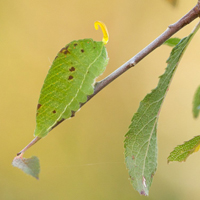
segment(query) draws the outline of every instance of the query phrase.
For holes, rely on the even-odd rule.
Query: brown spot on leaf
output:
[[[71,113],[71,117],[74,117],[76,112],[77,111],[72,111]]]
[[[51,128],[51,130],[57,126],[65,120],[63,117],[61,120],[57,121],[55,125]],[[74,111],[71,112],[71,117],[74,117],[76,112]]]
[[[67,46],[63,48],[59,51],[61,52],[59,53],[70,54],[69,50],[68,49],[69,46]]]
[[[51,130],[57,126],[65,120],[63,117],[61,120],[57,121],[55,125],[51,128]],[[76,112],[74,111],[71,112],[71,117],[74,117]]]
[[[75,43],[74,42],[74,46],[77,46],[79,44]]]
[[[84,53],[84,49],[81,49],[81,52]]]
[[[74,69],[76,68],[72,67],[68,70],[72,72],[76,70]]]
[[[39,104],[37,106],[37,110],[43,105]]]
[[[132,155],[132,159],[135,159],[134,155],[133,157]]]
[[[68,80],[72,80],[73,78],[73,76],[71,74],[68,78]]]
[[[142,195],[147,196],[147,193],[146,195],[145,191],[142,190],[140,193]]]
[[[53,113],[56,113],[56,110],[53,110]]]
[[[54,59],[54,60],[58,58],[58,57],[57,55]]]
[[[130,174],[129,177],[131,180],[134,180],[133,176],[132,178]]]

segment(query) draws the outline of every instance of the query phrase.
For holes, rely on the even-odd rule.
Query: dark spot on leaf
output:
[[[75,43],[74,42],[74,46],[77,46],[79,44]]]
[[[76,70],[74,69],[76,68],[72,67],[68,70],[72,72]]]
[[[140,193],[142,195],[147,196],[145,192],[145,191],[142,190]]]
[[[85,50],[81,49],[81,52],[84,53],[84,51]]]
[[[93,47],[94,50],[96,47]]]
[[[56,56],[54,60],[58,58],[58,56]]]
[[[53,113],[56,113],[56,110],[53,110]]]
[[[68,80],[72,80],[73,78],[73,76],[71,74],[68,78]]]
[[[72,111],[71,113],[71,117],[74,117],[76,112],[77,111]]]
[[[63,117],[61,120],[57,121],[55,125],[51,128],[51,130],[57,126],[65,120]],[[71,117],[74,117],[76,112],[77,111],[72,111],[71,113]]]
[[[151,175],[151,178],[153,178],[154,174],[153,172]]]
[[[70,54],[69,50],[68,49],[69,46],[67,46],[63,48],[59,51],[61,52],[59,53]]]
[[[37,110],[43,105],[39,104],[37,106]]]

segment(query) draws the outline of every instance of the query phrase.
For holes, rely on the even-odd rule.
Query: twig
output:
[[[94,92],[92,95],[88,96],[88,98],[86,102],[80,105],[81,108],[85,103],[86,103],[100,91],[104,88],[110,83],[129,69],[133,67],[138,63],[150,53],[161,45],[168,39],[177,32],[185,26],[190,23],[199,16],[200,16],[200,0],[198,0],[198,1],[197,5],[184,16],[179,20],[175,23],[169,26],[165,32],[164,32],[152,42],[137,54],[128,61],[104,79],[101,81],[96,83],[95,85]],[[28,149],[34,144],[42,138],[36,137],[21,151],[17,154],[18,156],[23,153]],[[55,128],[58,125],[66,119],[61,119],[57,124],[53,126],[51,130]],[[72,117],[76,114],[73,111],[71,118]]]
[[[188,13],[175,23],[169,26],[165,32],[164,32],[157,38],[142,50],[128,61],[112,73],[107,77],[101,81],[96,84],[94,93],[88,97],[88,100],[92,98],[94,96],[106,86],[122,74],[132,67],[133,67],[140,61],[144,58],[150,53],[165,42],[168,39],[177,32],[185,26],[190,23],[200,15],[200,0],[199,0],[197,5],[190,11]]]

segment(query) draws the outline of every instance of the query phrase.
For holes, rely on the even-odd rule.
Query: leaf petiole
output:
[[[38,137],[35,137],[27,146],[18,153],[17,152],[17,156],[20,156],[21,154],[21,157],[26,150],[27,150],[42,138]]]

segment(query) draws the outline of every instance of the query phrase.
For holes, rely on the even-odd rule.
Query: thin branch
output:
[[[164,32],[157,38],[142,50],[128,61],[112,73],[107,77],[101,81],[96,84],[94,93],[88,97],[88,100],[92,98],[94,96],[106,86],[122,74],[132,67],[133,67],[138,63],[150,53],[161,45],[168,39],[177,32],[185,26],[190,23],[200,15],[200,0],[199,0],[198,4],[190,11],[188,13],[175,23],[169,26],[165,32]]]
[[[104,88],[110,83],[129,69],[133,67],[138,63],[150,53],[161,45],[168,39],[177,32],[185,26],[192,22],[192,21],[200,16],[200,0],[198,0],[198,4],[184,16],[179,20],[175,23],[169,26],[165,32],[164,32],[152,42],[137,54],[108,76],[104,79],[101,81],[96,83],[95,85],[94,92],[92,95],[88,96],[88,98],[86,102],[80,105],[81,108],[85,103],[86,103],[100,91]],[[21,151],[16,155],[18,155],[22,154],[34,144],[42,138],[35,137],[22,151]],[[66,119],[61,119],[57,124],[53,126],[51,130],[55,128],[58,125]],[[71,117],[75,116],[75,112],[73,112]]]

